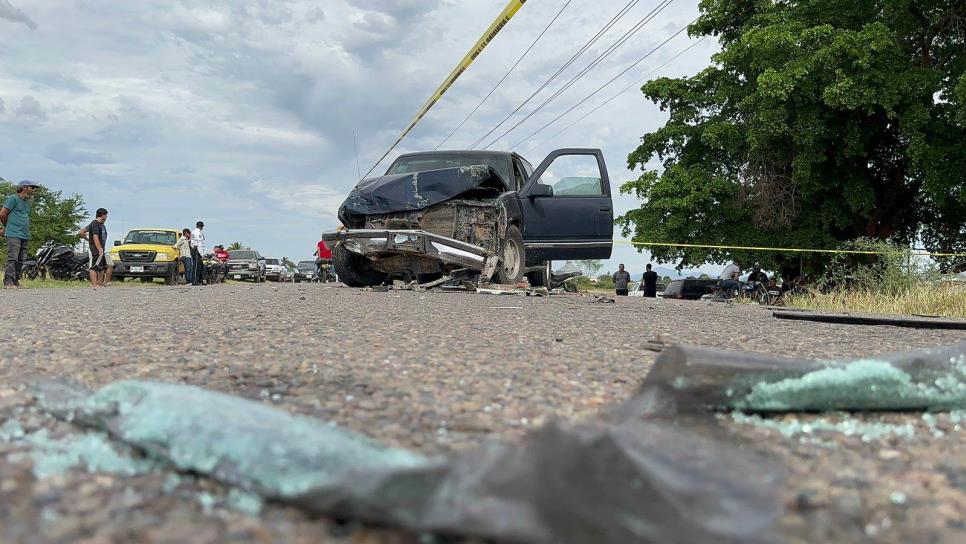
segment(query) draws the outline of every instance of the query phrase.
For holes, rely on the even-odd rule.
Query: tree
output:
[[[64,197],[61,191],[55,191],[41,186],[35,190],[31,199],[30,222],[31,239],[28,245],[28,254],[34,255],[39,246],[48,240],[52,240],[56,243],[74,246],[78,241],[77,235],[87,214],[82,197],[76,194]],[[0,177],[0,194],[3,198],[16,193],[16,185]],[[0,244],[0,262],[6,262],[6,244]]]
[[[287,257],[283,257],[281,260],[281,264],[285,267],[291,270],[297,269],[297,265]]]
[[[920,241],[931,250],[950,252],[966,249],[966,50],[963,26],[966,4],[950,0],[787,0],[702,0],[700,18],[688,28],[692,36],[716,36],[722,48],[711,65],[692,77],[652,79],[642,87],[644,94],[670,114],[665,126],[643,137],[641,145],[628,156],[629,168],[642,168],[642,175],[620,189],[643,200],[643,206],[619,218],[626,235],[635,232],[635,239],[704,244],[782,247],[833,248],[848,240],[866,236],[907,246]],[[797,274],[800,258],[811,271],[822,269],[830,257],[821,254],[759,253],[689,248],[651,248],[659,262],[682,259],[682,266],[734,260]],[[653,157],[660,161],[660,171],[644,168]]]
[[[576,266],[587,276],[591,277],[595,275],[603,268],[603,264],[601,260],[595,260],[579,260],[575,262]]]
[[[246,249],[241,243],[236,241],[237,242],[232,242],[226,249],[226,251],[230,251],[237,250]]]

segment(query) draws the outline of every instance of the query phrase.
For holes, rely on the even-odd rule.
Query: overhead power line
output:
[[[567,61],[554,72],[543,84],[521,103],[511,112],[485,134],[472,143],[468,148],[472,149],[482,142],[527,104],[531,100],[552,82],[587,50],[591,47],[619,20],[632,8],[641,0],[630,0],[622,9],[591,38]]]
[[[562,113],[533,133],[509,148],[511,150],[535,136],[597,94],[619,78],[645,60],[651,55],[687,29],[697,18],[680,29],[671,36],[612,78]]]
[[[649,77],[692,49],[704,41],[707,37],[702,37],[681,51],[677,53],[661,65],[649,71],[643,76],[603,102],[584,114],[573,122],[540,143],[539,145],[545,144],[553,140],[588,117],[602,108],[626,92],[634,88],[639,87],[650,78]],[[526,142],[526,139],[517,144],[520,145]]]
[[[476,106],[433,150],[437,150],[451,138],[480,108],[503,83],[530,52],[549,29],[557,20],[567,7],[571,4],[572,0],[567,0],[556,14],[505,74],[483,98]]]
[[[368,176],[411,131],[433,106],[492,41],[513,17],[523,6],[527,0],[509,0],[506,6],[494,20],[472,47],[464,56],[418,111],[416,115],[392,144],[367,172],[364,176]]]
[[[630,29],[582,70],[542,103],[488,144],[483,148],[488,148],[492,146],[539,112],[550,103],[597,66],[638,32],[648,23],[655,19],[657,15],[671,4],[675,0],[663,0],[648,13]]]

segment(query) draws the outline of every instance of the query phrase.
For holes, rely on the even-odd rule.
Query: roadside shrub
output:
[[[893,297],[902,295],[925,284],[933,283],[939,279],[939,270],[935,263],[928,259],[913,254],[909,248],[874,239],[860,238],[845,244],[841,249],[875,252],[869,255],[851,254],[840,254],[835,256],[830,263],[826,277],[819,281],[817,286],[825,293],[838,291],[878,293]]]

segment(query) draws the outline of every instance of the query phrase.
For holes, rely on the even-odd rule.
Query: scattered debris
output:
[[[601,295],[594,295],[594,302],[597,303],[606,303],[611,304],[616,303],[615,299],[607,296]]]
[[[764,544],[777,541],[773,531],[782,507],[777,493],[778,473],[761,457],[672,424],[631,417],[601,419],[577,424],[552,422],[528,434],[522,442],[495,442],[448,457],[427,457],[384,446],[333,424],[292,415],[264,404],[190,386],[141,382],[116,382],[94,393],[44,381],[36,386],[44,408],[58,417],[107,431],[112,437],[182,471],[207,475],[240,489],[229,502],[246,504],[254,510],[264,498],[287,502],[314,513],[402,527],[415,531],[538,543],[744,542]],[[214,501],[198,498],[209,509]]]
[[[649,413],[695,412],[732,409],[750,412],[894,410],[927,410],[940,411],[966,408],[966,342],[950,346],[854,360],[820,361],[772,357],[732,351],[676,346],[664,350],[642,386],[642,409]]]
[[[804,420],[791,416],[787,416],[783,418],[764,418],[758,415],[750,415],[740,412],[733,412],[730,417],[735,423],[744,424],[750,424],[777,431],[787,438],[793,438],[800,435],[813,435],[818,432],[834,432],[843,434],[847,436],[859,436],[863,442],[893,436],[904,438],[912,438],[915,434],[915,427],[910,424],[899,425],[884,423],[870,423],[861,421],[844,413],[837,414],[830,418],[824,417]]]
[[[509,310],[523,309],[523,307],[519,306],[491,306],[490,309],[494,309]]]

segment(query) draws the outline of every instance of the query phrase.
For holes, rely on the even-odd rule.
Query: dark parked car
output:
[[[664,290],[661,296],[665,298],[695,300],[699,300],[703,296],[711,292],[711,287],[717,285],[719,280],[715,279],[696,279],[690,278],[671,281]]]
[[[243,250],[235,250],[229,251],[229,259],[226,264],[227,266],[227,275],[229,279],[238,280],[250,280],[256,283],[264,282],[266,278],[266,267],[265,260],[257,251],[247,249]]]
[[[295,283],[306,282],[310,282],[315,281],[317,274],[317,264],[313,261],[300,261],[297,265],[295,273]]]
[[[517,153],[484,151],[446,151],[405,154],[396,159],[384,176],[363,180],[357,184],[339,210],[339,217],[346,229],[324,233],[323,237],[333,250],[333,264],[340,280],[350,286],[377,285],[393,279],[429,281],[463,270],[476,275],[482,284],[494,278],[501,283],[515,284],[526,276],[533,286],[550,286],[549,260],[608,259],[612,253],[613,209],[609,179],[602,152],[596,149],[563,149],[552,152],[536,169]]]

